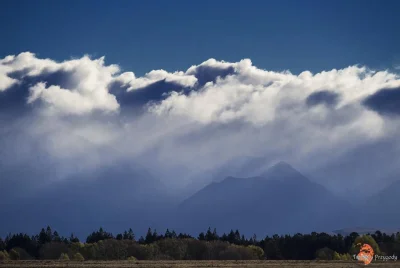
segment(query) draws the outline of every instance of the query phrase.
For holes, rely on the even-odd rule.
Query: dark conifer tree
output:
[[[240,244],[245,245],[247,244],[247,241],[244,235],[242,235],[240,242]]]
[[[205,236],[207,241],[210,241],[214,240],[213,237],[213,233],[211,232],[211,228],[209,227],[207,231]]]
[[[51,236],[51,231],[50,226],[49,228],[48,226],[46,231],[43,227],[42,229],[38,236],[38,242],[43,245],[43,244],[51,242],[52,239],[51,238],[52,234]]]
[[[127,231],[124,231],[123,236],[123,240],[128,240],[128,235]]]
[[[54,231],[53,235],[52,236],[52,240],[57,242],[61,242],[62,240],[57,231]]]
[[[202,241],[206,240],[205,234],[202,232],[201,232],[198,237],[198,240]]]
[[[233,243],[237,242],[235,240],[235,234],[233,230],[232,229],[228,235],[228,242],[233,244]]]
[[[1,251],[5,250],[6,246],[5,242],[3,241],[1,237],[0,238],[0,251]]]
[[[135,240],[135,236],[132,229],[130,227],[127,234],[127,239],[130,240]]]
[[[173,230],[171,233],[171,238],[177,238],[177,235],[175,231]]]
[[[46,230],[46,234],[50,241],[50,242],[53,241],[53,234],[50,226],[47,226]]]
[[[76,237],[75,237],[73,233],[72,232],[71,235],[69,239],[69,241],[72,243],[76,243],[81,241]]]
[[[212,235],[212,240],[219,240],[219,236],[218,236],[216,228],[214,228]]]
[[[99,231],[95,232],[94,232],[87,237],[86,242],[89,243],[95,243],[102,240],[105,240],[114,238],[112,234],[105,231],[104,230],[101,226],[99,229]]]
[[[153,242],[155,242],[164,238],[163,235],[158,235],[157,230],[155,229],[152,236]]]
[[[151,229],[152,228],[148,228],[148,229],[145,239],[145,243],[148,244],[153,243],[155,241],[154,238],[153,233]]]
[[[167,229],[164,236],[166,238],[172,238],[171,233],[169,230],[170,229]]]
[[[142,235],[139,239],[138,243],[141,244],[145,244],[146,243],[144,238]]]

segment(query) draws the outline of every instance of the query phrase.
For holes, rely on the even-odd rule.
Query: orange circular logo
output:
[[[373,259],[374,255],[374,251],[372,247],[368,244],[363,244],[361,247],[359,252],[357,256],[357,260],[364,263],[364,265],[367,265],[371,263]]]

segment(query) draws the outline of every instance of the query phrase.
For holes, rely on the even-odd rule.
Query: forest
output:
[[[23,233],[9,234],[4,239],[0,238],[0,260],[73,260],[77,261],[92,260],[352,260],[354,255],[359,251],[358,244],[365,243],[371,245],[375,253],[385,256],[400,255],[400,233],[394,234],[387,234],[377,231],[371,234],[359,234],[355,232],[345,236],[339,234],[335,235],[314,232],[310,234],[280,235],[266,236],[260,240],[255,236],[248,238],[240,234],[239,230],[232,230],[228,233],[218,234],[216,229],[208,228],[207,232],[202,232],[196,237],[183,233],[178,234],[174,231],[167,230],[162,234],[149,228],[146,235],[137,238],[131,229],[115,235],[100,228],[88,235],[85,241],[80,241],[73,233],[68,237],[61,236],[49,226],[33,236]]]

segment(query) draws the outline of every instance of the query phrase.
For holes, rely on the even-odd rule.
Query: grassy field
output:
[[[333,261],[88,261],[82,262],[66,261],[52,261],[8,261],[0,262],[0,267],[15,267],[22,268],[26,267],[33,268],[61,267],[78,268],[78,267],[91,268],[109,267],[115,268],[119,267],[156,268],[165,268],[169,267],[173,268],[198,267],[250,267],[265,267],[269,268],[304,267],[339,268],[362,267],[354,262],[345,262],[341,261],[337,262]],[[379,263],[372,263],[367,267],[400,267],[400,263],[394,262],[383,262]]]

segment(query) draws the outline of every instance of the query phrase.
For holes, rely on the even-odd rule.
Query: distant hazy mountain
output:
[[[400,164],[398,139],[385,139],[378,142],[373,142],[353,148],[331,160],[325,164],[320,166],[318,165],[310,169],[308,173],[318,178],[320,182],[330,189],[341,195],[349,201],[364,201],[365,197],[379,193],[388,184],[400,179]],[[396,180],[396,174],[398,177]]]
[[[34,232],[45,226],[50,225],[59,231],[68,233],[72,231],[76,233],[85,235],[101,226],[111,231],[121,231],[130,227],[143,232],[150,226],[157,226],[158,221],[171,205],[169,197],[164,194],[164,188],[161,182],[150,175],[144,168],[128,163],[120,163],[102,167],[96,171],[89,174],[82,174],[50,184],[34,194],[19,200],[10,206],[0,209],[5,216],[0,225],[0,230]]]
[[[268,168],[270,164],[270,160],[265,157],[255,157],[246,156],[242,157],[236,157],[232,159],[217,167],[200,172],[193,176],[187,181],[191,182],[183,188],[181,194],[185,199],[189,197],[209,184],[213,182],[220,182],[224,179],[229,176],[240,177],[250,177],[259,175],[263,172]]]
[[[162,232],[167,228],[174,229],[178,232],[188,232],[195,235],[209,227],[216,228],[219,233],[239,229],[242,234],[263,236],[267,234],[306,233],[314,231],[350,230],[352,226],[372,226],[384,230],[391,230],[400,227],[400,216],[397,212],[400,194],[400,181],[394,183],[355,208],[336,196],[322,186],[310,180],[288,164],[281,162],[269,168],[265,168],[267,160],[255,158],[242,158],[230,162],[218,169],[205,173],[210,178],[199,178],[203,182],[211,182],[177,205],[169,194],[166,186],[143,167],[127,161],[122,161],[101,166],[90,172],[77,171],[76,175],[60,180],[54,180],[49,184],[43,184],[33,189],[29,178],[43,177],[42,181],[49,181],[48,177],[54,176],[54,169],[17,166],[2,167],[1,187],[0,225],[1,237],[10,232],[23,232],[34,233],[49,224],[59,232],[67,235],[71,232],[83,237],[100,226],[111,232],[119,232],[132,227],[136,234],[144,234],[148,227],[156,228]],[[25,181],[27,190],[18,196],[7,191],[21,189]],[[242,177],[236,174],[251,174]]]
[[[399,211],[400,197],[400,180],[391,184],[378,193],[368,198],[364,205],[359,209],[366,214],[366,221],[372,226],[377,226],[388,229],[393,230],[393,229],[398,230],[400,225],[400,215]]]
[[[215,227],[221,232],[228,231],[232,228],[237,228],[246,234],[250,235],[254,233],[261,235],[277,233],[292,233],[301,232],[324,231],[342,228],[357,223],[355,211],[349,204],[339,199],[322,186],[309,180],[287,163],[282,162],[275,165],[257,177],[243,178],[229,177],[220,182],[210,184],[183,202],[179,208],[179,222],[184,223],[179,226],[186,231],[195,232],[206,229],[208,226]]]

